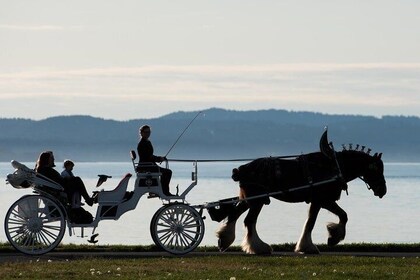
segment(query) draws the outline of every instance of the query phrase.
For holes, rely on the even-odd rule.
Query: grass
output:
[[[17,262],[0,262],[0,279],[148,279],[224,279],[231,280],[254,279],[396,279],[420,279],[420,259],[415,257],[411,258],[371,257],[357,257],[329,255],[309,256],[264,256],[227,254],[174,257],[120,258],[91,257],[70,259],[56,258],[52,255],[47,254],[42,257],[29,257]],[[362,243],[358,244],[347,244],[330,247],[323,245],[319,245],[320,251],[325,252],[339,251],[344,252],[420,252],[420,244],[379,244]],[[104,246],[70,245],[58,246],[54,251],[63,252],[148,252],[157,250],[155,246],[126,246],[120,245]],[[295,244],[271,245],[275,251],[292,252]],[[8,243],[0,243],[0,254],[15,251]],[[217,247],[199,247],[196,251],[212,252],[217,251]],[[240,251],[240,247],[232,247],[229,251]]]
[[[306,257],[270,256],[266,257],[245,255],[218,255],[214,256],[166,258],[162,257],[150,258],[122,259],[110,259],[88,258],[69,261],[65,260],[31,259],[27,262],[11,263],[0,263],[0,279],[180,279],[184,280],[195,279],[224,279],[231,280],[254,279],[399,279],[420,279],[420,258],[388,258],[364,257],[314,256]]]

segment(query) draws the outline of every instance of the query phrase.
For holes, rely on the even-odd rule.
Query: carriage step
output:
[[[90,238],[89,240],[88,238],[88,242],[92,244],[96,244],[98,241],[97,239],[96,241],[96,236],[97,238],[99,234],[97,233],[95,234],[93,234]]]

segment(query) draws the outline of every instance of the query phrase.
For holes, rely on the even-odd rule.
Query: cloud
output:
[[[75,30],[83,28],[80,26],[70,26],[50,25],[22,25],[4,24],[0,24],[0,29],[6,30],[17,31],[56,31],[71,30]]]
[[[390,64],[289,64],[267,65],[187,65],[181,66],[159,65],[140,67],[97,68],[64,70],[44,69],[18,72],[0,73],[0,100],[18,104],[27,101],[37,104],[48,101],[53,107],[56,103],[69,114],[87,113],[102,116],[107,118],[126,119],[139,117],[136,104],[149,104],[140,111],[146,116],[157,116],[163,113],[175,111],[218,106],[233,109],[253,109],[278,108],[294,110],[310,110],[327,113],[343,113],[380,115],[389,114],[420,114],[420,64]],[[99,99],[102,104],[102,112],[97,104]],[[92,104],[88,107],[81,104]]]

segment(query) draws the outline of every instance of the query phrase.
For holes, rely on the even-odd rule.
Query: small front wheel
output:
[[[39,255],[44,254],[54,249],[61,241],[64,235],[66,227],[65,218],[63,211],[56,202],[46,197],[38,195],[23,196],[13,204],[8,211],[5,217],[5,232],[8,240],[14,248],[23,253],[31,255]]]
[[[192,207],[185,204],[171,204],[162,207],[157,211],[152,219],[150,227],[152,238],[156,245],[166,251],[173,254],[179,255],[188,253],[194,250],[200,243],[203,239],[205,228],[203,219],[199,212]]]

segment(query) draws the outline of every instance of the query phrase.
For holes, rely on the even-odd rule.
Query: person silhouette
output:
[[[167,160],[165,157],[159,156],[154,156],[154,149],[152,144],[149,139],[151,134],[151,127],[148,125],[144,125],[140,127],[139,132],[140,140],[137,147],[137,151],[139,156],[139,162],[138,169],[140,170],[145,169],[144,165],[147,164],[157,165],[156,162],[160,163]],[[163,193],[168,196],[174,196],[170,193],[169,186],[172,175],[172,171],[170,169],[166,168],[159,167],[161,173],[162,173],[161,177],[161,181],[162,189]]]
[[[54,169],[55,165],[55,160],[54,155],[52,151],[46,151],[41,153],[36,163],[35,167],[35,171],[40,174],[54,181],[62,186],[67,196],[67,201],[70,206],[70,210],[69,214],[70,218],[73,222],[82,223],[91,223],[93,219],[92,215],[87,211],[81,207],[81,197],[83,197],[86,203],[90,206],[92,206],[94,202],[93,198],[88,195],[86,188],[83,182],[80,177],[62,177],[59,172]]]

